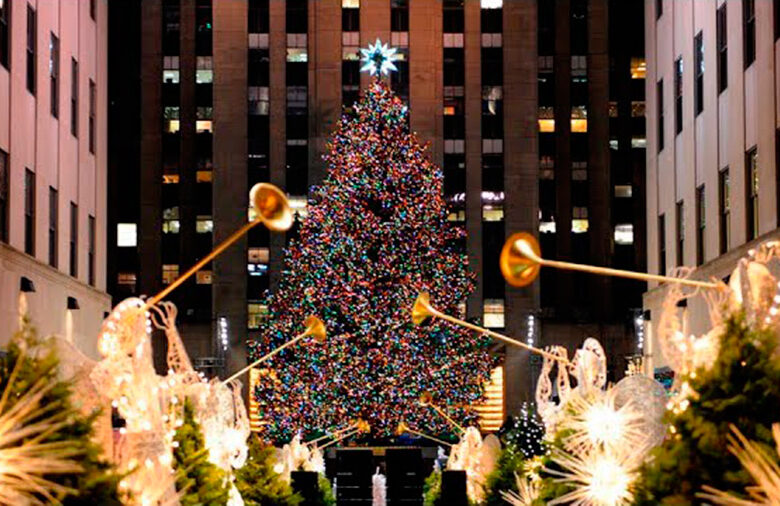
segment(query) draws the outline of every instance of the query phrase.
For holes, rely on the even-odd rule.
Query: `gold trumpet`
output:
[[[400,421],[398,425],[395,432],[396,436],[400,436],[405,433],[409,433],[435,442],[447,446],[451,448],[452,444],[437,438],[416,430],[411,429],[404,421]]]
[[[358,419],[346,427],[339,429],[329,433],[323,435],[312,440],[306,442],[305,445],[312,445],[329,438],[336,437],[340,434],[354,429],[358,427],[362,420]]]
[[[310,336],[319,342],[324,342],[326,338],[326,328],[323,322],[315,316],[308,316],[305,321],[305,331],[293,338],[237,372],[221,383],[225,384],[239,377],[251,369],[280,352],[284,349],[291,346],[305,337]]]
[[[356,434],[361,433],[366,433],[370,432],[370,425],[365,421],[360,419],[354,424],[354,428],[348,431],[343,433],[336,438],[320,447],[320,450],[332,445]]]
[[[492,337],[509,344],[520,347],[532,352],[548,358],[568,364],[570,362],[565,358],[493,331],[443,313],[433,308],[430,302],[430,295],[426,292],[421,292],[418,296],[412,308],[412,320],[414,324],[418,325],[425,321],[428,317],[435,317]]]
[[[419,405],[423,407],[430,407],[446,420],[449,424],[458,429],[461,433],[465,433],[466,429],[459,424],[442,409],[433,403],[433,395],[429,392],[423,392],[420,396],[418,400]]]
[[[515,287],[523,287],[528,285],[536,279],[542,266],[554,267],[559,269],[580,271],[603,275],[650,281],[667,282],[702,288],[718,288],[720,284],[713,282],[676,278],[667,276],[579,264],[545,259],[541,257],[541,252],[538,242],[534,236],[525,232],[518,232],[509,237],[502,250],[500,257],[500,268],[507,283]]]
[[[156,295],[147,301],[146,306],[147,308],[157,303],[206,265],[258,224],[263,223],[269,230],[277,232],[288,230],[293,223],[293,216],[286,195],[277,187],[268,183],[258,183],[251,188],[250,195],[250,200],[258,218],[246,224],[217,246],[214,250]]]

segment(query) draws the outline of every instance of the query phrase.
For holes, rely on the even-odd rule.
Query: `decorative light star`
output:
[[[398,58],[397,52],[397,48],[390,48],[388,44],[383,44],[378,37],[374,45],[369,43],[368,49],[360,49],[362,56],[361,60],[364,64],[359,71],[368,71],[371,76],[379,74],[386,75],[391,71],[397,71],[398,69],[393,62]]]

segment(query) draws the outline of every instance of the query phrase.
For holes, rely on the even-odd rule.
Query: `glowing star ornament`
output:
[[[384,44],[377,38],[375,44],[369,44],[368,49],[360,49],[362,56],[361,61],[365,64],[360,68],[361,72],[369,72],[370,76],[379,75],[388,75],[390,71],[396,71],[398,70],[394,63],[398,57],[396,48],[390,48],[388,44]]]

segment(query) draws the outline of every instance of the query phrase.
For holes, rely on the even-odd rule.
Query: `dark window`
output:
[[[59,48],[59,40],[57,36],[52,33],[50,35],[50,59],[49,63],[50,81],[50,110],[52,115],[57,119],[59,112],[59,57],[60,53]]]
[[[36,92],[36,37],[37,33],[36,20],[36,12],[28,3],[27,10],[27,27],[26,50],[26,81],[27,89],[34,95]]]
[[[10,68],[9,52],[10,46],[9,47],[10,40],[10,0],[5,0],[0,6],[0,64],[7,68]]]
[[[78,94],[79,70],[78,61],[74,58],[72,58],[71,74],[72,78],[71,85],[71,134],[78,137]]]
[[[197,55],[211,55],[213,50],[213,31],[212,4],[211,0],[196,0],[196,20],[195,49]]]
[[[463,86],[465,81],[464,66],[464,48],[444,48],[443,53],[443,82],[444,86]]]
[[[722,6],[717,11],[717,48],[718,54],[717,59],[718,91],[721,92],[727,88],[728,82],[728,61],[727,38],[727,3],[724,2]]]
[[[35,213],[36,201],[35,194],[36,190],[35,179],[35,173],[29,169],[25,169],[25,184],[24,188],[25,202],[25,252],[30,255],[35,255]]]
[[[391,32],[404,32],[408,31],[409,25],[409,17],[408,0],[391,0]]]
[[[78,227],[78,207],[76,203],[72,202],[70,204],[70,242],[69,246],[70,252],[70,275],[77,278],[78,272],[78,253],[77,249]]]
[[[9,171],[8,154],[1,150],[0,151],[0,242],[8,242],[8,215]]]
[[[684,214],[684,201],[677,201],[675,211],[676,225],[676,239],[677,243],[676,256],[676,266],[684,266],[685,225]]]
[[[464,30],[464,0],[443,0],[443,33],[462,33]]]
[[[675,67],[675,131],[677,135],[682,131],[683,127],[683,62],[682,57],[678,57],[675,61],[674,67]]]
[[[268,49],[258,49],[250,48],[248,52],[248,86],[269,86],[269,66],[270,58]]]
[[[93,154],[95,153],[96,133],[96,102],[97,98],[96,93],[96,86],[94,81],[90,79],[89,82],[89,123],[88,127],[89,131],[89,151]]]
[[[555,12],[556,2],[547,1],[545,2],[538,2],[537,16],[538,26],[538,34],[537,38],[538,50],[539,55],[550,55],[554,53],[555,49]]]
[[[663,80],[659,80],[657,84],[657,125],[658,147],[659,152],[663,150],[664,146],[664,97]]]
[[[571,0],[570,7],[570,39],[571,47],[576,49],[581,54],[587,54],[588,37],[587,28],[588,30],[587,19],[587,0]]]
[[[481,33],[501,33],[503,30],[503,9],[499,8],[481,8]]]
[[[748,241],[758,237],[759,231],[759,178],[757,148],[754,147],[746,153],[746,160],[745,164],[746,174],[746,181],[745,185],[746,191],[746,233]]]
[[[89,6],[89,10],[90,16],[93,21],[96,20],[96,5],[97,1],[95,0],[90,0]]]
[[[308,15],[307,6],[308,0],[286,0],[286,29],[287,33],[307,33],[308,29]]]
[[[249,0],[248,11],[248,33],[269,33],[269,0]]]
[[[701,31],[695,36],[694,45],[694,52],[695,66],[694,70],[695,74],[695,95],[694,99],[695,109],[695,115],[697,115],[703,111],[704,103],[703,93],[704,89],[704,55],[703,34]]]
[[[58,233],[58,192],[55,188],[51,187],[49,189],[49,232],[48,236],[49,258],[49,265],[56,268],[58,264],[58,243],[57,239]]]
[[[90,215],[88,218],[88,240],[89,244],[88,257],[88,283],[94,287],[96,283],[95,270],[96,244],[96,221],[94,216]]]
[[[666,267],[666,246],[665,215],[661,214],[658,218],[658,256],[659,274],[666,275],[667,268]]]
[[[703,264],[705,260],[706,220],[705,185],[701,185],[696,190],[696,230],[697,234],[696,241],[696,257],[697,265]]]
[[[755,0],[743,0],[743,38],[744,60],[744,67],[746,68],[755,61],[756,41]]]
[[[502,48],[498,47],[499,48],[482,48],[481,57],[482,55],[482,86],[499,86],[503,84],[503,55]]]
[[[360,30],[360,8],[342,8],[342,31],[347,32],[355,32]]]
[[[656,19],[660,18],[663,12],[663,0],[655,0],[655,7]]]
[[[776,41],[780,36],[780,0],[774,0],[773,3],[774,30],[774,36]]]
[[[725,167],[719,174],[719,232],[720,254],[728,252],[730,241],[730,190],[729,169]]]
[[[163,5],[163,32],[162,49],[164,55],[178,55],[180,43],[180,9],[179,0],[164,0]]]

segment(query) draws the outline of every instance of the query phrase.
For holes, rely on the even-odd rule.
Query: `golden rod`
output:
[[[569,360],[565,358],[549,352],[540,348],[527,344],[504,335],[443,313],[433,308],[429,301],[429,296],[425,291],[418,296],[413,308],[412,315],[414,323],[418,324],[425,320],[429,315],[469,329],[479,333],[487,335],[511,345],[517,346],[550,359],[558,361],[566,364],[570,364]]]
[[[298,335],[250,364],[238,371],[221,383],[225,384],[239,377],[249,370],[275,355],[283,350],[296,343],[308,335],[309,335],[307,331]]]
[[[534,247],[527,238],[522,237],[512,242],[512,247],[517,253],[542,266],[546,266],[566,270],[573,270],[609,276],[613,276],[648,281],[653,281],[674,283],[697,287],[708,288],[718,288],[718,283],[665,276],[610,268],[586,265],[554,260],[546,260],[537,254]]]
[[[453,426],[455,427],[463,433],[467,430],[459,424],[453,419],[442,409],[432,403],[429,403],[428,406],[435,410],[438,413]]]
[[[404,431],[418,436],[438,443],[449,447],[453,447],[453,444],[442,440],[435,437],[415,430],[410,428],[411,427],[406,426]]]
[[[342,433],[353,429],[357,427],[357,422],[347,427],[337,430],[314,439],[306,442],[305,445],[315,444],[320,441],[326,439],[333,437],[337,437],[337,435]]]
[[[147,308],[157,303],[174,290],[221,253],[244,235],[256,225],[262,223],[262,219],[258,219],[246,224],[221,243],[210,253],[193,266],[164,289],[145,303]]]
[[[320,451],[321,450],[356,434],[361,432],[360,428],[356,428],[343,434],[339,437],[319,447]]]

